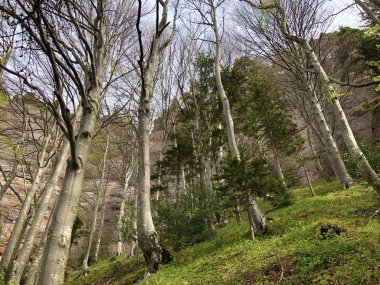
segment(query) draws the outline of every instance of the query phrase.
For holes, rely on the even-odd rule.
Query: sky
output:
[[[336,16],[331,26],[331,29],[334,30],[338,29],[341,26],[349,26],[355,28],[360,28],[361,26],[361,19],[360,12],[359,8],[355,5]],[[335,11],[339,11],[350,5],[355,2],[352,0],[331,0],[329,5]]]

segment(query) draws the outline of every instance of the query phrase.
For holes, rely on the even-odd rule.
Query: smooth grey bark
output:
[[[220,64],[222,53],[222,43],[220,38],[216,12],[216,8],[214,5],[212,0],[208,0],[211,10],[211,14],[213,26],[215,41],[216,50],[215,53],[215,77],[216,81],[217,89],[223,108],[223,112],[224,118],[226,125],[228,144],[230,151],[232,157],[239,159],[240,155],[237,145],[235,137],[234,124],[233,119],[231,113],[229,101],[223,86],[221,75],[221,68]]]
[[[352,179],[348,172],[346,167],[343,161],[337,145],[334,138],[333,138],[331,130],[327,122],[323,113],[322,108],[319,101],[317,96],[313,90],[308,86],[308,95],[311,106],[316,117],[318,127],[323,140],[325,144],[326,150],[328,154],[328,158],[330,162],[334,172],[336,176],[339,180],[343,188],[348,188],[352,186]]]
[[[266,227],[266,219],[264,215],[258,207],[256,200],[256,199],[251,193],[248,197],[247,202],[247,212],[249,220],[250,226],[250,234],[253,241],[255,239],[255,235],[256,233],[265,231]]]
[[[48,233],[52,223],[52,214],[57,204],[57,201],[55,201],[51,214],[49,218],[39,245],[34,255],[34,258],[31,266],[28,268],[26,276],[26,280],[25,285],[33,285],[37,284],[39,275],[41,270],[41,266],[43,254],[46,243],[48,237]]]
[[[300,77],[307,90],[307,96],[317,120],[318,126],[321,132],[322,137],[325,143],[331,164],[335,174],[345,189],[352,185],[352,180],[345,166],[341,157],[335,141],[332,136],[330,128],[327,124],[321,106],[314,90],[310,85],[309,79],[307,77],[304,66],[300,61],[300,56],[298,51],[301,47],[304,51],[312,66],[318,75],[319,72],[316,67],[316,63],[319,63],[316,57],[307,40],[294,35],[290,33],[287,24],[287,15],[282,1],[276,1],[268,3],[260,3],[260,5],[253,4],[250,0],[240,0],[247,3],[254,9],[266,10],[271,9],[275,9],[279,12],[279,16],[276,22],[284,38],[284,40],[294,44],[289,49],[293,49],[296,54],[294,56],[294,60],[297,67],[301,72]]]
[[[235,135],[233,118],[232,117],[228,98],[224,89],[221,76],[221,68],[220,63],[222,52],[222,45],[218,24],[216,12],[216,8],[212,0],[208,0],[208,4],[211,10],[210,13],[212,21],[212,28],[214,32],[214,37],[216,49],[215,56],[215,76],[217,88],[218,93],[223,107],[223,111],[224,119],[226,124],[228,143],[230,153],[233,158],[240,160],[240,154],[239,150],[237,146]],[[261,212],[257,204],[255,197],[249,195],[248,199],[250,207],[248,212],[249,216],[251,211],[255,217],[263,217],[260,219],[248,219],[252,222],[251,227],[255,230],[265,226],[265,217]]]
[[[128,190],[129,186],[129,182],[132,176],[133,172],[130,168],[131,167],[128,167],[125,174],[124,185],[122,195],[122,201],[120,207],[117,223],[117,238],[116,255],[118,256],[122,254],[123,248],[123,225],[125,218],[126,198],[127,200],[126,193]]]
[[[93,53],[94,58],[93,63],[94,68],[87,70],[85,86],[86,92],[82,101],[83,113],[77,135],[72,143],[71,154],[71,158],[67,166],[63,184],[52,219],[52,225],[50,229],[42,260],[42,270],[38,282],[39,285],[51,284],[60,285],[64,284],[65,268],[69,251],[73,225],[77,214],[80,195],[82,191],[82,187],[84,176],[84,169],[86,165],[94,131],[96,119],[99,109],[101,98],[102,85],[107,63],[105,56],[105,17],[104,13],[105,5],[105,0],[99,0],[96,9],[97,16],[94,22],[96,28],[96,32],[94,36]]]
[[[308,185],[311,192],[312,196],[316,196],[313,185],[312,184],[310,177],[309,172],[305,163],[303,165],[304,172],[307,179]]]
[[[103,200],[105,195],[105,190],[104,181],[106,165],[107,156],[109,143],[109,135],[107,135],[106,146],[103,156],[102,174],[101,175],[100,186],[97,194],[97,198],[94,206],[93,213],[93,217],[91,225],[90,234],[89,238],[85,255],[82,264],[82,269],[83,273],[85,276],[88,274],[89,270],[88,262],[90,255],[92,245],[92,241],[96,230],[98,213],[100,203],[104,201]],[[101,232],[100,230],[100,234],[101,236]],[[94,260],[97,261],[97,259]]]
[[[276,147],[273,147],[272,149],[274,157],[274,162],[276,177],[281,183],[282,186],[286,191],[287,187],[281,164],[280,157]]]
[[[22,237],[23,229],[26,223],[28,215],[32,205],[34,197],[37,191],[41,181],[42,177],[45,173],[48,165],[48,161],[45,161],[46,156],[50,156],[47,152],[48,147],[51,139],[51,135],[50,133],[45,136],[43,140],[43,144],[38,156],[37,161],[37,168],[34,175],[32,184],[25,198],[19,213],[16,223],[8,240],[0,263],[0,268],[2,272],[10,267],[8,266],[13,266],[13,260],[15,253],[18,249],[18,240]],[[52,151],[54,152],[54,148]]]
[[[136,255],[137,253],[137,247],[138,243],[137,241],[137,237],[133,237],[129,242],[130,247],[129,248],[128,257],[130,258]],[[137,197],[135,192],[134,199],[134,209],[132,226],[133,228],[133,232],[137,232]]]
[[[66,141],[63,147],[58,160],[55,166],[52,174],[49,180],[44,189],[43,195],[40,199],[39,204],[28,232],[27,236],[20,252],[14,264],[10,279],[10,284],[19,284],[24,270],[34,246],[34,242],[37,235],[40,229],[40,226],[46,212],[53,193],[58,180],[62,173],[67,161],[69,155],[70,147],[69,143],[70,142]]]
[[[355,1],[364,11],[368,16],[376,25],[380,25],[380,21],[378,17],[376,15],[363,1],[359,0],[355,0]],[[370,1],[372,2],[379,7],[380,3],[379,1]]]
[[[152,89],[153,77],[157,67],[157,62],[160,52],[169,45],[174,35],[177,15],[178,2],[177,1],[174,18],[173,29],[170,37],[162,44],[161,40],[163,33],[168,24],[168,18],[169,0],[161,1],[157,1],[157,5],[162,6],[161,20],[157,19],[156,30],[150,43],[150,51],[146,64],[144,60],[144,51],[140,26],[142,1],[139,0],[138,16],[136,24],[139,42],[140,52],[140,57],[138,61],[140,69],[140,75],[142,83],[141,92],[139,101],[138,118],[138,175],[137,190],[138,194],[137,211],[137,221],[138,243],[141,250],[142,250],[147,267],[145,276],[158,272],[158,265],[160,260],[161,248],[158,235],[153,223],[151,207],[150,162],[150,140],[149,131],[151,111]],[[157,13],[159,7],[157,6]]]
[[[363,152],[361,150],[358,144],[339,101],[338,95],[336,93],[328,76],[319,61],[314,51],[307,40],[302,40],[301,44],[306,53],[311,64],[318,77],[326,97],[330,102],[335,117],[338,122],[340,133],[350,154],[355,158],[358,169],[361,175],[374,189],[379,196],[380,194],[380,179],[376,172],[372,168]]]

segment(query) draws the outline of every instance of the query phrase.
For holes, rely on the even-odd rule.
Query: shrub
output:
[[[378,173],[380,172],[380,144],[375,144],[367,142],[360,142],[359,145],[361,149],[365,155],[367,157],[368,161],[374,170]],[[361,176],[356,164],[357,160],[356,156],[351,155],[347,150],[342,153],[342,157],[351,176],[355,179],[361,178]]]
[[[214,193],[198,184],[193,187],[187,189],[186,193],[181,194],[176,201],[166,200],[159,201],[156,205],[157,216],[156,219],[157,226],[162,243],[171,247],[177,251],[184,247],[202,242],[208,239],[214,235],[213,225],[215,222],[215,215],[217,207],[216,198]]]

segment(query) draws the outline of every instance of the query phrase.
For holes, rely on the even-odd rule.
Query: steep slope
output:
[[[380,284],[380,260],[379,249],[380,243],[379,202],[373,195],[373,191],[365,186],[359,185],[349,190],[339,190],[338,182],[320,184],[316,187],[317,197],[312,198],[306,188],[292,190],[295,203],[288,207],[268,213],[273,220],[266,235],[260,237],[254,242],[249,240],[246,222],[241,225],[232,224],[219,230],[215,238],[201,244],[190,247],[176,254],[173,262],[162,267],[159,273],[144,280],[140,284],[279,284]],[[132,284],[141,277],[144,269],[142,257],[132,260],[121,259],[113,262],[104,262],[93,270],[88,277],[81,277],[66,284]],[[321,228],[325,225],[336,226],[336,229],[329,229],[327,234],[321,234]],[[78,276],[78,271],[69,275],[69,281]],[[337,228],[340,234],[334,233]]]

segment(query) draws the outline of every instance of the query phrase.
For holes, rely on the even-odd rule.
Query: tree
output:
[[[177,15],[175,12],[172,32],[166,40],[163,40],[164,32],[169,24],[168,20],[169,0],[157,2],[156,10],[159,14],[159,8],[162,7],[161,20],[156,15],[156,25],[155,30],[150,42],[150,48],[147,59],[145,61],[145,55],[141,28],[140,24],[142,17],[142,1],[138,0],[138,14],[136,24],[140,52],[138,62],[141,84],[141,91],[139,100],[138,121],[138,140],[139,144],[138,151],[138,176],[137,191],[138,195],[137,210],[137,224],[138,240],[139,246],[143,253],[147,265],[146,276],[157,272],[160,256],[160,247],[158,235],[155,229],[153,222],[150,203],[150,168],[149,145],[149,127],[151,111],[152,91],[152,84],[153,78],[157,65],[158,56],[170,43],[174,35]],[[175,11],[177,11],[178,3],[177,0]]]
[[[318,94],[318,87],[314,80],[314,73],[308,72],[309,63],[309,59],[304,51],[291,39],[284,36],[282,25],[285,17],[281,17],[281,13],[275,15],[276,7],[278,2],[263,3],[263,5],[256,5],[249,1],[243,1],[250,4],[250,8],[243,7],[238,14],[244,21],[242,27],[246,33],[241,35],[246,45],[252,45],[258,49],[259,53],[278,65],[292,74],[294,81],[304,93],[316,119],[322,139],[326,147],[331,165],[337,177],[345,189],[352,185],[352,180],[345,166],[337,145],[332,135],[332,131],[326,120]],[[297,3],[291,15],[295,17],[291,22],[292,26],[287,28],[292,31],[302,33],[302,36],[308,38],[313,37],[320,23],[317,19],[318,9],[308,10],[311,7],[321,8],[320,3],[307,1],[302,3]],[[306,13],[308,21],[303,22],[307,25],[300,29],[296,20],[297,12],[303,9],[314,13]],[[258,37],[254,38],[249,34],[252,30]]]

